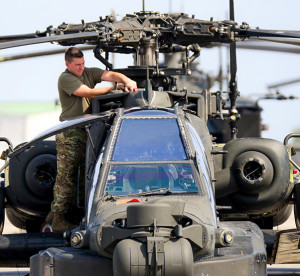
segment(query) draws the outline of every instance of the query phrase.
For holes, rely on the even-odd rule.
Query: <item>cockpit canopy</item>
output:
[[[162,192],[177,193],[198,193],[202,194],[201,183],[194,161],[188,149],[188,142],[186,136],[184,124],[175,113],[159,110],[145,110],[132,112],[125,114],[119,118],[118,125],[114,135],[110,153],[108,159],[108,163],[106,177],[105,195],[123,195],[140,194],[154,191],[158,193]]]
[[[164,161],[187,160],[188,157],[184,147],[176,117],[142,117],[124,116],[119,129],[118,139],[115,144],[113,155],[111,161],[128,162],[143,162]]]

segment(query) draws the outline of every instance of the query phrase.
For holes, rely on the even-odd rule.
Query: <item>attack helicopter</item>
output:
[[[63,122],[56,127],[42,133],[32,140],[14,148],[8,138],[0,138],[9,145],[3,154],[4,186],[0,188],[1,223],[3,227],[5,209],[11,222],[16,226],[27,230],[26,234],[2,235],[0,258],[3,266],[18,265],[30,265],[30,275],[75,275],[92,274],[97,270],[106,275],[267,275],[266,263],[271,261],[270,252],[266,251],[264,230],[268,230],[287,219],[294,190],[294,183],[289,154],[292,150],[276,140],[259,138],[237,138],[239,116],[236,105],[238,94],[236,78],[236,41],[254,37],[275,37],[300,38],[299,32],[252,29],[246,24],[239,25],[234,21],[233,4],[231,0],[231,19],[217,22],[201,20],[182,14],[172,15],[145,11],[127,14],[120,22],[110,15],[95,22],[78,24],[63,24],[45,31],[26,35],[0,37],[0,49],[50,42],[56,42],[63,46],[82,44],[94,45],[94,55],[109,69],[123,73],[136,81],[139,88],[128,93],[116,90],[92,99],[93,114]],[[55,143],[46,139],[60,132],[75,127],[85,127],[88,139],[85,165],[79,171],[85,177],[85,201],[77,204],[83,210],[79,227],[62,235],[54,233],[36,233],[49,210],[56,171]],[[231,75],[228,95],[230,106],[226,106],[227,99],[222,92],[191,91],[178,87],[175,75],[191,75],[191,64],[200,54],[201,47],[211,46],[217,43],[229,43],[231,56]],[[213,118],[220,120],[227,119],[230,123],[231,140],[224,144],[216,143],[208,128],[208,120]],[[173,54],[177,52],[184,53],[186,57],[181,68],[169,68],[159,64],[159,53]],[[116,70],[109,61],[109,53],[131,54],[134,58],[134,66]]]

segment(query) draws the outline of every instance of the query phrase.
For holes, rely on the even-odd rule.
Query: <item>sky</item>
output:
[[[13,0],[2,3],[2,11],[0,19],[0,36],[15,34],[33,33],[37,30],[43,31],[50,25],[56,27],[63,22],[70,23],[80,23],[83,18],[86,22],[97,21],[100,16],[104,17],[113,11],[119,20],[126,14],[142,10],[142,0],[112,0],[108,1],[98,0],[87,0],[83,1],[73,0],[54,0],[50,1],[38,0]],[[57,78],[65,68],[63,55],[52,56],[5,62],[0,62],[1,81],[0,102],[13,101],[39,101],[54,101],[57,97]],[[270,92],[267,87],[272,84],[300,78],[300,54],[278,53],[260,51],[238,50],[237,55],[238,69],[237,73],[238,89],[243,96],[261,95]],[[239,24],[246,22],[253,28],[258,26],[263,29],[300,30],[300,0],[250,0],[235,0],[235,21]],[[262,119],[264,124],[268,125],[269,130],[264,132],[263,136],[283,141],[284,137],[289,133],[300,127],[299,117],[300,107],[300,99],[291,101],[280,101],[270,100],[260,101],[263,111]],[[145,0],[145,10],[157,11],[161,13],[176,12],[183,12],[198,19],[209,20],[212,16],[214,20],[228,19],[228,1],[224,0],[172,0]],[[213,75],[218,73],[220,63],[219,49],[203,49],[198,60],[199,64],[198,68]],[[0,56],[50,49],[56,49],[60,47],[54,44],[41,44],[4,50],[0,50]],[[300,98],[300,83],[281,87],[280,92],[286,96],[293,95]],[[86,66],[96,66],[104,68],[102,64],[94,58],[92,53],[85,52]],[[115,67],[125,67],[131,64],[131,58],[123,55],[116,59]],[[223,66],[226,71],[226,50],[223,50]]]

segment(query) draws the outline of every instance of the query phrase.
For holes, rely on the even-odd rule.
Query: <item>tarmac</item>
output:
[[[0,266],[0,275],[3,276],[22,276],[29,275],[29,268],[14,268],[16,267],[8,268],[1,268]],[[14,234],[25,233],[25,231],[20,229],[13,226],[7,218],[5,218],[5,222],[3,232],[3,234]]]

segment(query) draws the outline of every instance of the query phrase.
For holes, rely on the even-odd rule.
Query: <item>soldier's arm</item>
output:
[[[114,86],[102,87],[93,88],[89,88],[89,87],[83,84],[80,87],[73,92],[73,95],[81,97],[92,98],[93,98],[100,95],[105,94],[114,89]]]
[[[110,71],[106,71],[102,74],[101,78],[103,81],[107,81],[116,82],[124,84],[125,88],[123,89],[127,92],[131,91],[135,88],[137,88],[137,86],[136,82],[129,78],[123,74],[116,72]]]

